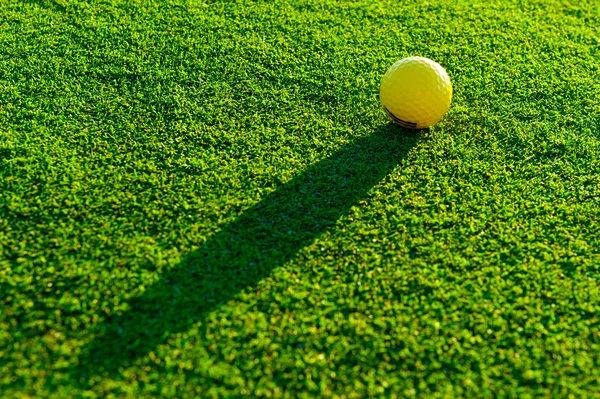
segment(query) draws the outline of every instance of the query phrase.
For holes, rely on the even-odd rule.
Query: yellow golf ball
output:
[[[393,121],[406,128],[421,129],[434,125],[445,115],[450,106],[452,98],[452,86],[448,75],[442,66],[428,58],[418,57],[410,57],[395,62],[385,74],[382,79],[380,89],[380,100],[384,109]]]

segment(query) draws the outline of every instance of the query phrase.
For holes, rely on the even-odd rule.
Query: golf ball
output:
[[[434,125],[444,116],[450,107],[452,96],[452,86],[448,75],[442,66],[428,58],[418,57],[410,57],[395,62],[383,76],[380,88],[380,101],[385,111],[394,122],[406,128],[421,129]]]

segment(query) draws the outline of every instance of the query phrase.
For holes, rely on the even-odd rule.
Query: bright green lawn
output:
[[[600,397],[600,12],[596,1],[404,1],[238,1],[184,0],[24,1],[0,1],[0,396],[8,398],[51,397],[368,397]],[[389,124],[378,102],[379,78],[395,60],[414,55],[428,56],[446,67],[456,91],[450,112],[436,127],[414,134]]]

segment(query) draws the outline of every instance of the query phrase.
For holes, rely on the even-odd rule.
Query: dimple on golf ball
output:
[[[392,65],[382,78],[380,89],[380,101],[385,111],[394,122],[406,128],[421,129],[434,125],[445,115],[450,106],[452,98],[452,86],[448,75],[442,66],[428,58],[418,57],[412,57],[399,60]]]

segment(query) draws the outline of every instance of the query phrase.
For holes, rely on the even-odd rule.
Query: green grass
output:
[[[201,397],[415,397],[600,398],[600,9],[595,1],[377,1],[228,1],[194,0],[16,1],[0,1],[0,396],[8,398]],[[445,118],[431,129],[413,134],[389,123],[378,102],[379,79],[398,58],[416,55],[430,57],[445,66],[455,86],[453,104]]]

